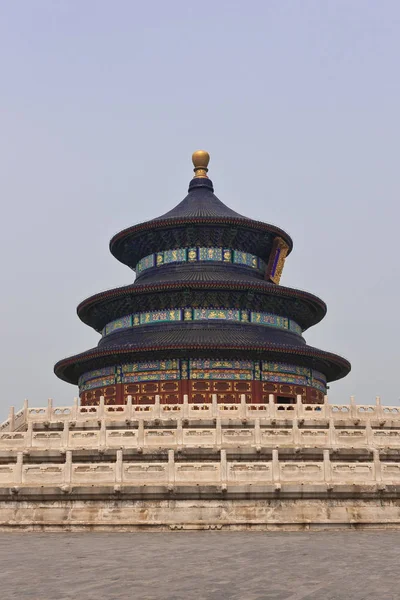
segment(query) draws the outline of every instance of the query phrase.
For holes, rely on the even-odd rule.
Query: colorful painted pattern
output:
[[[131,327],[132,325],[132,315],[128,315],[128,316],[123,317],[112,322],[108,324],[105,328],[105,335],[107,335],[117,330]]]
[[[211,320],[216,319],[223,320],[240,321],[240,311],[233,309],[228,310],[220,309],[194,309],[193,314],[193,320]]]
[[[321,383],[326,384],[326,377],[321,373],[315,370],[312,370],[312,376],[314,380],[319,380]]]
[[[311,388],[312,387],[313,387],[317,389],[323,393],[326,394],[327,390],[327,385],[322,383],[321,382],[314,379],[313,379],[311,383],[309,384]]]
[[[186,359],[181,359],[180,362],[181,379],[185,379],[185,380],[189,378],[189,361]]]
[[[179,359],[171,359],[169,360],[151,361],[141,362],[137,362],[129,364],[125,364],[121,366],[122,373],[130,373],[148,371],[162,371],[175,369],[179,369]]]
[[[221,248],[199,248],[198,255],[198,260],[203,261],[222,261],[223,257],[223,249]]]
[[[234,369],[239,370],[244,369],[248,369],[252,370],[254,367],[254,361],[221,360],[203,359],[191,359],[189,362],[189,367],[192,372],[192,370],[227,369]]]
[[[254,268],[258,268],[258,264],[257,257],[248,253],[240,251],[234,250],[233,253],[233,261],[235,264],[239,264]]]
[[[155,266],[155,256],[156,255],[152,254],[145,257],[138,262],[137,269],[138,273],[140,273],[144,270]]]
[[[186,262],[187,258],[187,249],[177,249],[173,250],[168,250],[163,252],[164,258],[163,263],[166,264],[177,262]]]
[[[192,359],[188,360],[170,359],[168,360],[161,360],[137,362],[109,367],[89,372],[82,375],[79,381],[80,393],[97,388],[109,386],[118,383],[133,383],[149,381],[161,381],[185,379],[198,380],[260,380],[275,383],[281,383],[313,387],[326,394],[326,378],[322,373],[308,368],[289,364],[263,361],[220,360],[214,359]]]
[[[302,329],[297,323],[292,320],[289,320],[289,330],[299,335],[302,335]]]
[[[315,387],[324,393],[326,393],[326,389],[327,385],[326,377],[321,373],[315,370],[312,370],[312,386]]]
[[[171,310],[155,311],[151,312],[141,313],[139,316],[139,322],[142,326],[142,324],[149,324],[163,322],[170,322],[177,321],[181,320],[181,309],[173,309]]]
[[[262,380],[275,383],[283,383],[301,385],[310,385],[311,381],[307,377],[298,375],[290,374],[285,373],[285,374],[273,372],[262,372]]]
[[[122,382],[125,383],[132,383],[150,381],[159,381],[176,380],[180,379],[179,372],[174,371],[172,372],[154,371],[156,372],[151,372],[132,375],[124,375]]]
[[[191,379],[196,380],[253,380],[252,372],[218,371],[195,371],[191,373]]]
[[[115,383],[115,376],[111,376],[113,377],[95,379],[91,380],[86,383],[79,385],[79,388],[80,392],[88,391],[96,388],[103,387],[116,384]]]
[[[106,367],[89,372],[84,374],[79,378],[78,383],[80,385],[90,380],[115,374],[115,367],[113,366],[111,367]]]
[[[311,372],[309,368],[277,362],[270,362],[262,361],[262,370],[267,371],[285,373],[289,373],[306,376],[311,377]]]
[[[136,313],[121,318],[106,325],[102,332],[103,337],[122,328],[127,328],[142,325],[147,325],[156,324],[162,322],[190,321],[215,320],[221,320],[239,322],[249,322],[260,325],[274,327],[291,331],[297,334],[301,335],[302,331],[301,327],[293,321],[286,318],[268,313],[258,312],[253,312],[245,310],[217,308],[213,309],[200,308],[196,309],[189,308],[179,309],[175,308],[143,313]]]
[[[282,363],[274,363],[263,361],[262,364],[262,380],[273,382],[306,385],[314,387],[326,394],[326,377],[321,373],[310,368]]]
[[[254,323],[280,328],[288,330],[289,328],[289,319],[284,317],[266,313],[255,312],[251,312],[251,322]]]
[[[198,249],[196,248],[189,248],[187,254],[187,258],[189,262],[197,261],[198,259]]]
[[[176,262],[214,261],[215,262],[227,262],[247,266],[265,272],[267,265],[262,259],[254,255],[244,252],[225,248],[205,247],[199,247],[197,248],[183,248],[164,251],[149,255],[143,258],[137,263],[136,268],[137,273],[140,274],[145,270],[153,267]]]

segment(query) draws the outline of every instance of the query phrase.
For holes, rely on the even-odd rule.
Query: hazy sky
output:
[[[379,393],[387,404],[399,402],[399,211],[400,3],[396,0],[250,0],[156,1],[114,0],[5,0],[0,3],[0,85],[1,121],[0,153],[1,243],[1,382],[0,417],[5,417],[10,404],[20,407],[25,397],[38,406],[52,396],[57,404],[70,404],[78,389],[56,379],[52,367],[57,360],[97,345],[99,336],[76,318],[76,305],[92,293],[132,282],[133,273],[110,255],[107,244],[115,232],[169,210],[185,196],[192,172],[190,158],[192,151],[202,147],[211,153],[210,172],[217,196],[236,211],[278,225],[292,235],[295,249],[287,261],[281,284],[313,292],[329,304],[327,317],[304,336],[310,344],[341,354],[353,362],[350,376],[330,386],[331,401],[346,402],[353,393],[359,402],[368,403]]]

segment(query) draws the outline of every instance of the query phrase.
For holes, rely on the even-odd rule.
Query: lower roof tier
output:
[[[242,276],[239,280],[224,279],[220,273],[216,277],[207,279],[205,273],[187,270],[178,281],[162,281],[156,284],[134,284],[109,290],[88,298],[79,305],[77,311],[81,320],[99,332],[109,323],[130,314],[156,310],[179,308],[212,308],[243,309],[273,313],[291,319],[297,323],[303,331],[319,322],[326,315],[326,305],[321,299],[307,292],[272,284],[266,281]]]
[[[146,336],[138,338],[125,345],[96,347],[85,352],[59,361],[54,368],[56,375],[60,378],[72,384],[77,384],[80,377],[86,373],[93,370],[129,362],[152,360],[165,360],[175,358],[205,358],[276,361],[309,367],[322,373],[326,378],[328,382],[339,379],[348,374],[351,368],[350,363],[345,359],[337,355],[320,350],[304,344],[291,345],[269,342],[260,343],[247,338],[246,332],[241,332],[241,337],[233,338],[230,327],[223,336],[220,329],[217,333],[214,328],[204,328],[194,341],[191,329],[179,328],[168,332],[167,338],[162,342],[154,338],[146,332]],[[216,332],[220,337],[216,346]]]

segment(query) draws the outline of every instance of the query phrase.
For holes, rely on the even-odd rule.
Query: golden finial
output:
[[[192,156],[192,160],[194,167],[194,171],[195,173],[194,178],[208,178],[207,174],[208,170],[208,165],[210,158],[209,153],[203,150],[199,150],[194,152]]]

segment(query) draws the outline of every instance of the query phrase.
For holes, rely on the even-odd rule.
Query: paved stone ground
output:
[[[116,533],[0,533],[0,595],[2,600],[250,600],[398,600],[400,596],[400,533],[394,532],[280,532],[274,533],[250,532]]]

